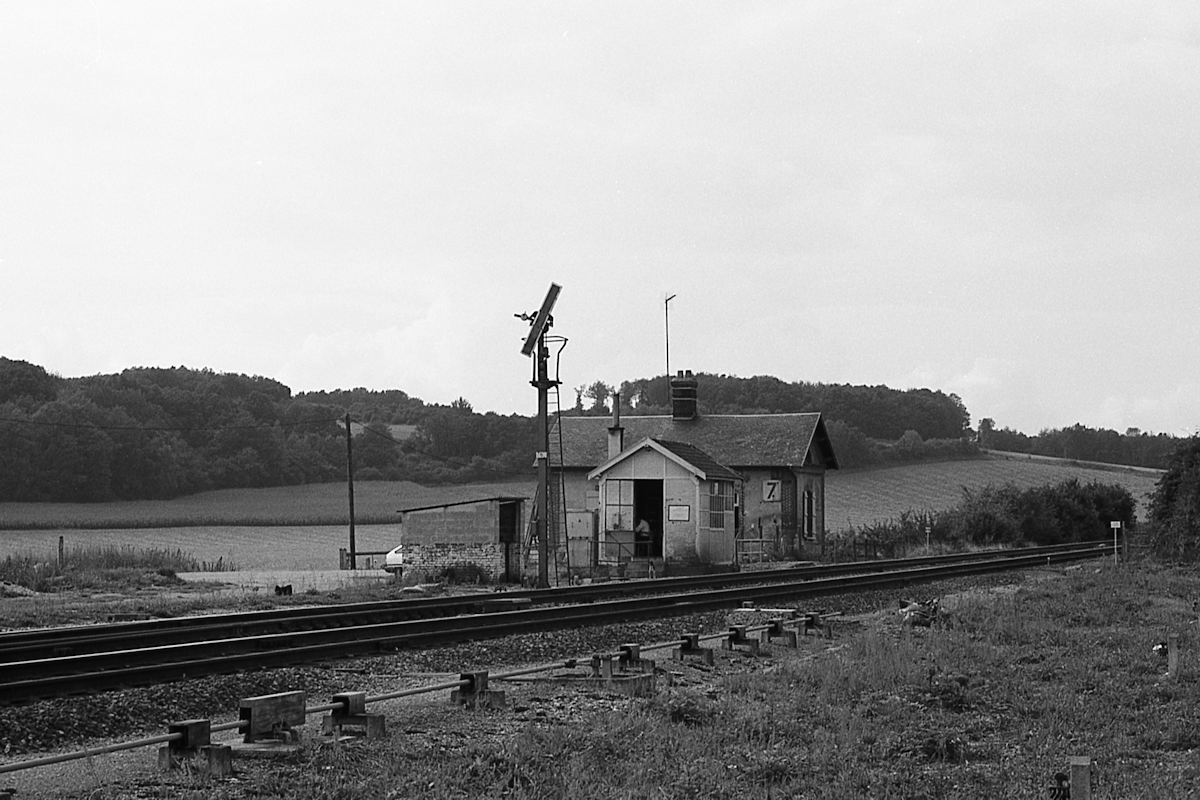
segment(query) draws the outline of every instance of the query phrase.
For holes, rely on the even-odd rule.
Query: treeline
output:
[[[752,414],[821,412],[841,468],[859,468],[893,463],[978,457],[979,453],[968,412],[958,395],[927,389],[897,390],[882,386],[788,382],[770,376],[740,377],[702,373],[696,374],[698,402],[701,414]],[[622,382],[619,391],[624,411],[639,414],[669,414],[671,410],[668,380],[662,376]],[[607,413],[612,394],[617,390],[600,382],[577,388],[574,413]]]
[[[1149,434],[1130,427],[1122,434],[1114,430],[1090,428],[1079,424],[1066,428],[1044,430],[1032,436],[1007,428],[996,429],[993,419],[985,418],[979,422],[978,440],[982,448],[1077,460],[1165,469],[1181,442],[1180,438],[1164,434]]]
[[[958,395],[927,389],[894,390],[884,386],[863,386],[784,381],[770,376],[740,377],[697,373],[698,405],[702,413],[716,414],[793,413],[821,411],[827,419],[840,421],[873,439],[896,441],[908,431],[914,431],[923,439],[959,439],[970,430],[970,415]],[[669,383],[664,376],[622,382],[620,389],[622,401],[642,414],[670,413]],[[594,394],[584,390],[584,394],[594,401]]]
[[[0,357],[0,501],[93,501],[167,498],[217,488],[250,488],[343,480],[347,465],[344,419],[350,414],[355,475],[360,480],[406,480],[434,484],[528,477],[538,439],[534,417],[476,413],[465,398],[446,405],[428,404],[399,390],[374,391],[361,388],[293,394],[286,385],[268,378],[184,368],[131,368],[116,374],[64,379],[30,363]],[[1174,448],[1174,438],[1095,431],[1079,426],[1030,438],[983,420],[977,434],[959,397],[926,389],[900,391],[879,387],[785,382],[769,376],[743,377],[697,374],[701,414],[822,412],[842,468],[929,459],[966,458],[978,455],[978,439],[987,447],[1079,459],[1161,466]],[[665,376],[621,382],[621,403],[625,414],[670,414],[669,388]],[[600,382],[578,388],[570,414],[608,414],[614,388]]]
[[[519,474],[529,465],[534,446],[533,423],[528,417],[475,414],[465,399],[448,406],[428,405],[399,391],[312,393],[293,396],[289,387],[267,378],[181,368],[130,368],[118,374],[62,379],[26,362],[0,358],[0,501],[48,501],[93,502],[120,499],[162,499],[219,488],[252,488],[344,480],[349,462],[344,419],[350,408],[356,478],[440,483],[499,479]]]

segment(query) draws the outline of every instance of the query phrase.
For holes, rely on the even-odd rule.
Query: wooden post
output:
[[[347,477],[349,512],[349,570],[356,570],[355,517],[353,474],[354,474],[352,444],[351,418],[348,411],[345,417],[347,456]]]
[[[305,694],[302,690],[241,699],[239,706],[239,717],[243,723],[244,743],[252,743],[264,740],[278,740],[286,742],[296,742],[299,733],[294,728],[305,724],[306,716]]]
[[[1091,767],[1090,756],[1071,756],[1070,761],[1070,800],[1091,800]]]
[[[64,537],[60,535],[58,539],[58,565],[59,569],[63,569],[65,565]]]
[[[1172,678],[1177,678],[1179,670],[1179,635],[1175,633],[1168,634],[1168,676]]]

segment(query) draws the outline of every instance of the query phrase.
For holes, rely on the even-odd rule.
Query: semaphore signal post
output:
[[[545,331],[553,325],[551,313],[561,288],[557,283],[551,283],[549,290],[538,312],[531,318],[527,314],[517,315],[523,319],[532,319],[530,332],[526,338],[521,351],[524,356],[535,355],[535,378],[531,383],[538,391],[538,448],[536,455],[538,483],[535,507],[537,514],[537,530],[539,561],[537,587],[549,588],[549,571],[548,501],[550,496],[548,399],[550,389],[558,385],[558,381],[550,380],[548,366],[549,352],[545,342]]]

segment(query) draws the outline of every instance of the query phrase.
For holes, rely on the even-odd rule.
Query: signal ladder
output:
[[[552,460],[549,484],[551,498],[542,498],[544,487],[538,485],[529,519],[522,556],[522,573],[528,576],[539,552],[537,526],[539,515],[546,511],[548,547],[552,568],[554,585],[561,585],[565,579],[569,581],[570,573],[569,549],[567,545],[565,483],[563,464],[563,441],[562,437],[560,393],[556,382],[547,396],[548,417],[554,420],[554,426],[551,432],[551,446],[558,449],[558,467],[554,469]]]

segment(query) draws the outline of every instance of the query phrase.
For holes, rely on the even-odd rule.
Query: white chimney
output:
[[[620,421],[620,394],[615,392],[612,395],[612,423],[608,429],[608,458],[612,458],[619,454],[623,451],[623,428]]]

